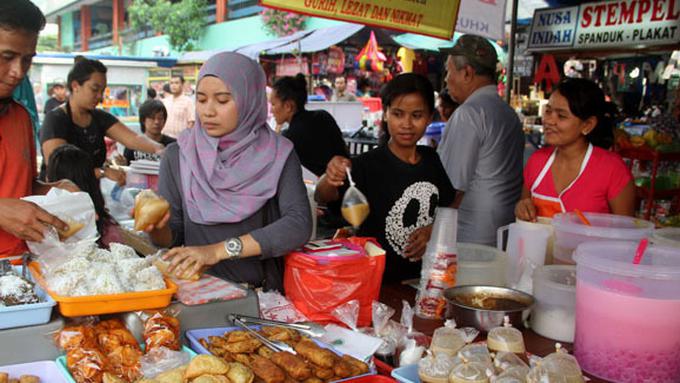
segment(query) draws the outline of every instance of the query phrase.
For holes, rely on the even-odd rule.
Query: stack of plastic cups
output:
[[[437,209],[431,237],[428,243],[422,264],[421,279],[416,300],[416,315],[422,318],[437,319],[443,319],[446,309],[446,301],[443,295],[445,289],[455,286],[456,282],[457,260],[457,223],[458,213],[456,209],[439,207]]]

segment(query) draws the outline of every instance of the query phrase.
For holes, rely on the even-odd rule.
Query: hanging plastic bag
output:
[[[364,221],[367,217],[370,211],[368,201],[364,194],[356,188],[349,169],[349,168],[346,169],[350,186],[346,191],[343,198],[341,208],[341,212],[346,221],[350,223],[354,228],[358,228]]]
[[[357,324],[359,313],[359,305],[360,305],[358,300],[352,300],[335,308],[332,312],[333,315],[344,324],[348,326],[351,330],[357,331]]]

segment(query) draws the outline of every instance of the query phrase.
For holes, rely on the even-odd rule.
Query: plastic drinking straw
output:
[[[639,243],[637,247],[635,252],[635,256],[633,260],[633,264],[638,265],[641,261],[644,255],[644,253],[647,247],[649,242],[647,238],[643,238]]]
[[[592,226],[588,219],[585,216],[579,209],[575,209],[574,211],[583,224],[587,226]]]

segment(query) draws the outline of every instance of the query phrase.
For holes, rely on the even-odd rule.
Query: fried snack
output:
[[[346,361],[341,359],[337,359],[337,360],[333,367],[334,374],[339,377],[343,379],[354,375],[359,371],[353,365]]]
[[[294,345],[295,351],[302,357],[319,366],[326,368],[333,368],[336,356],[333,352],[320,347],[312,341],[308,339],[303,339]]]
[[[208,340],[211,345],[216,347],[223,348],[228,344],[227,340],[223,337],[215,336],[210,336],[209,335]]]
[[[156,376],[154,381],[158,383],[184,383],[184,377],[188,366],[182,366],[177,368],[164,372]]]
[[[225,349],[213,346],[214,345],[209,345],[207,348],[210,353],[216,356],[220,357],[224,357],[224,355],[228,353]]]
[[[312,377],[303,381],[302,383],[324,383],[324,381],[316,377]]]
[[[232,383],[252,383],[254,379],[254,375],[253,371],[244,365],[240,363],[235,362],[233,363],[229,363],[229,370],[227,376]]]
[[[250,340],[241,341],[239,342],[229,343],[224,346],[224,349],[232,353],[253,353],[262,345],[260,341],[256,339],[252,339]]]
[[[67,367],[75,381],[78,383],[98,383],[103,381],[103,374],[107,367],[105,363],[105,357],[97,348],[76,348],[67,352]]]
[[[365,363],[349,355],[346,354],[341,357],[341,359],[349,363],[356,368],[358,372],[352,375],[353,376],[369,373],[369,366]]]
[[[285,372],[282,370],[275,364],[271,361],[259,355],[255,354],[251,356],[251,360],[250,367],[256,375],[266,383],[284,383],[286,376]]]
[[[74,349],[83,348],[96,348],[96,338],[94,330],[92,326],[84,325],[80,325],[76,326],[67,326],[56,334],[56,344],[67,352]]]
[[[40,383],[41,381],[39,377],[32,375],[21,375],[19,378],[19,383]]]
[[[156,348],[165,347],[171,350],[178,351],[180,350],[180,328],[179,319],[159,313],[155,313],[152,317],[147,320],[145,324],[144,336],[146,347],[145,352],[147,353]]]
[[[65,222],[68,226],[66,230],[57,230],[59,237],[60,241],[63,241],[69,238],[78,232],[83,228],[85,227],[85,224],[71,220],[66,220]]]
[[[111,319],[103,320],[97,323],[94,327],[95,333],[97,333],[114,329],[126,329],[125,325],[120,319],[116,318]]]
[[[157,267],[160,272],[165,276],[185,280],[195,281],[200,279],[201,276],[200,273],[191,273],[187,270],[180,274],[175,271],[173,272],[169,272],[168,269],[171,263],[160,258],[157,258],[153,260],[152,264]]]
[[[272,359],[271,358],[274,353],[272,350],[265,346],[262,346],[257,349],[257,354],[264,357],[268,359]]]
[[[334,372],[332,368],[326,368],[314,365],[312,368],[314,376],[318,378],[323,380],[327,380],[333,377],[334,376]]]
[[[143,190],[135,197],[134,218],[135,225],[134,226],[135,230],[140,231],[145,229],[150,225],[158,224],[163,218],[170,208],[168,201],[161,197],[151,190]]]
[[[304,380],[312,376],[312,370],[302,359],[289,352],[277,352],[272,354],[270,360],[283,369],[293,378],[299,380]]]
[[[299,383],[299,381],[294,379],[288,375],[286,375],[286,379],[285,379],[284,383]]]
[[[140,350],[138,343],[132,334],[125,328],[115,328],[107,331],[104,331],[97,334],[97,340],[99,345],[103,352],[107,353],[107,354],[120,347],[127,346]]]
[[[238,331],[227,332],[224,334],[224,338],[226,338],[226,342],[229,343],[239,342],[254,339],[252,335],[246,331],[240,330],[236,330]]]
[[[230,383],[228,379],[224,376],[220,375],[203,375],[193,380],[192,383]]]
[[[9,379],[9,374],[4,372],[0,372],[0,383],[8,383]]]
[[[226,374],[229,369],[229,365],[221,359],[212,355],[199,355],[192,359],[187,368],[184,378],[191,379],[204,375],[219,375]]]
[[[141,377],[141,362],[142,352],[136,344],[134,346],[128,345],[121,346],[110,352],[107,356],[110,367],[110,371],[128,381],[135,381]]]
[[[126,381],[113,374],[107,372],[103,374],[103,383],[126,383]]]
[[[19,383],[19,380],[14,378],[10,378],[9,381],[9,383]]]
[[[230,354],[232,355],[234,360],[245,365],[250,366],[251,361],[248,355],[246,354]]]
[[[265,326],[261,328],[260,333],[268,339],[273,340],[288,342],[295,342],[299,341],[300,337],[298,332],[294,330],[286,328],[277,327],[269,326]]]

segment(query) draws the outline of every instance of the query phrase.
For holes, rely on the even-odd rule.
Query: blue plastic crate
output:
[[[221,327],[219,328],[214,328],[194,329],[186,331],[185,335],[189,342],[191,348],[199,354],[211,354],[208,350],[200,344],[199,340],[211,336],[222,336],[227,332],[242,330],[240,327]],[[376,371],[374,366],[370,366],[370,369],[369,373],[335,381],[331,383],[336,383],[343,382],[361,377],[375,375]],[[325,343],[312,339],[318,346],[325,348],[340,356],[344,355],[331,346]],[[262,326],[248,326],[255,330],[259,330]]]
[[[52,310],[56,303],[36,282],[34,285],[36,295],[39,297],[41,302],[38,303],[12,306],[0,307],[0,329],[4,329],[44,324],[50,321]],[[22,270],[21,266],[13,266],[20,275]],[[27,279],[32,280],[29,272]]]

